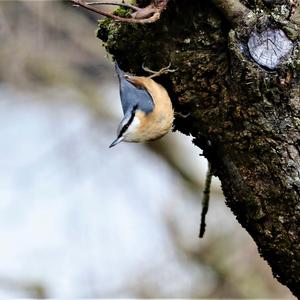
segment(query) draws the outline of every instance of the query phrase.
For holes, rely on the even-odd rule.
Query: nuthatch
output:
[[[128,142],[145,142],[157,139],[163,136],[171,129],[174,117],[174,114],[170,98],[164,87],[157,83],[152,79],[153,75],[148,77],[140,77],[127,74],[122,71],[116,63],[115,68],[119,78],[120,96],[124,116],[118,128],[117,134],[118,136],[110,146],[112,147],[123,141]]]

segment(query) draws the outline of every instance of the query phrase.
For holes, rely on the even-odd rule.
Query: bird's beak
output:
[[[115,139],[109,147],[110,148],[111,148],[118,144],[124,140],[124,138],[123,136],[119,137],[116,139],[116,141]]]

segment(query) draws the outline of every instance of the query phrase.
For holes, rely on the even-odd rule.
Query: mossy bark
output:
[[[154,70],[167,66],[170,61],[177,72],[162,77],[158,80],[169,90],[176,111],[180,112],[175,121],[175,128],[194,137],[194,143],[203,149],[205,155],[211,162],[214,174],[220,178],[227,204],[232,210],[240,223],[250,234],[256,243],[260,254],[268,261],[276,278],[290,289],[295,296],[300,297],[300,104],[299,50],[298,37],[292,27],[293,50],[285,60],[274,70],[267,70],[255,63],[251,58],[247,49],[247,40],[251,30],[262,30],[266,28],[290,28],[282,20],[291,9],[289,1],[262,1],[256,0],[242,1],[258,18],[252,29],[245,28],[241,25],[232,29],[230,24],[209,0],[194,0],[184,1],[174,0],[169,2],[168,8],[156,23],[147,25],[123,24],[109,20],[102,21],[99,26],[98,37],[104,42],[108,52],[112,54],[124,70],[140,75],[144,74],[141,68],[143,63]],[[118,13],[127,13],[122,10]]]

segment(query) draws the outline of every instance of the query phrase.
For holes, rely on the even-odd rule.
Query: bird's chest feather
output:
[[[171,129],[173,121],[173,116],[172,112],[158,111],[154,111],[148,114],[147,115],[140,111],[136,111],[136,116],[139,120],[138,134],[137,138],[141,141],[152,140],[156,139],[164,135]]]

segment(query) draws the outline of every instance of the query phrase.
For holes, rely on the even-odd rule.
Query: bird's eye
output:
[[[121,129],[121,130],[118,137],[121,137],[128,128],[130,124],[131,123],[126,123]]]
[[[130,124],[126,124],[123,128],[125,132],[128,128],[130,126],[128,125]]]
[[[132,110],[132,113],[130,118],[127,123],[123,126],[119,134],[119,137],[123,135],[124,133],[128,128],[132,122],[135,116],[135,112],[137,108],[137,105],[135,105]]]

